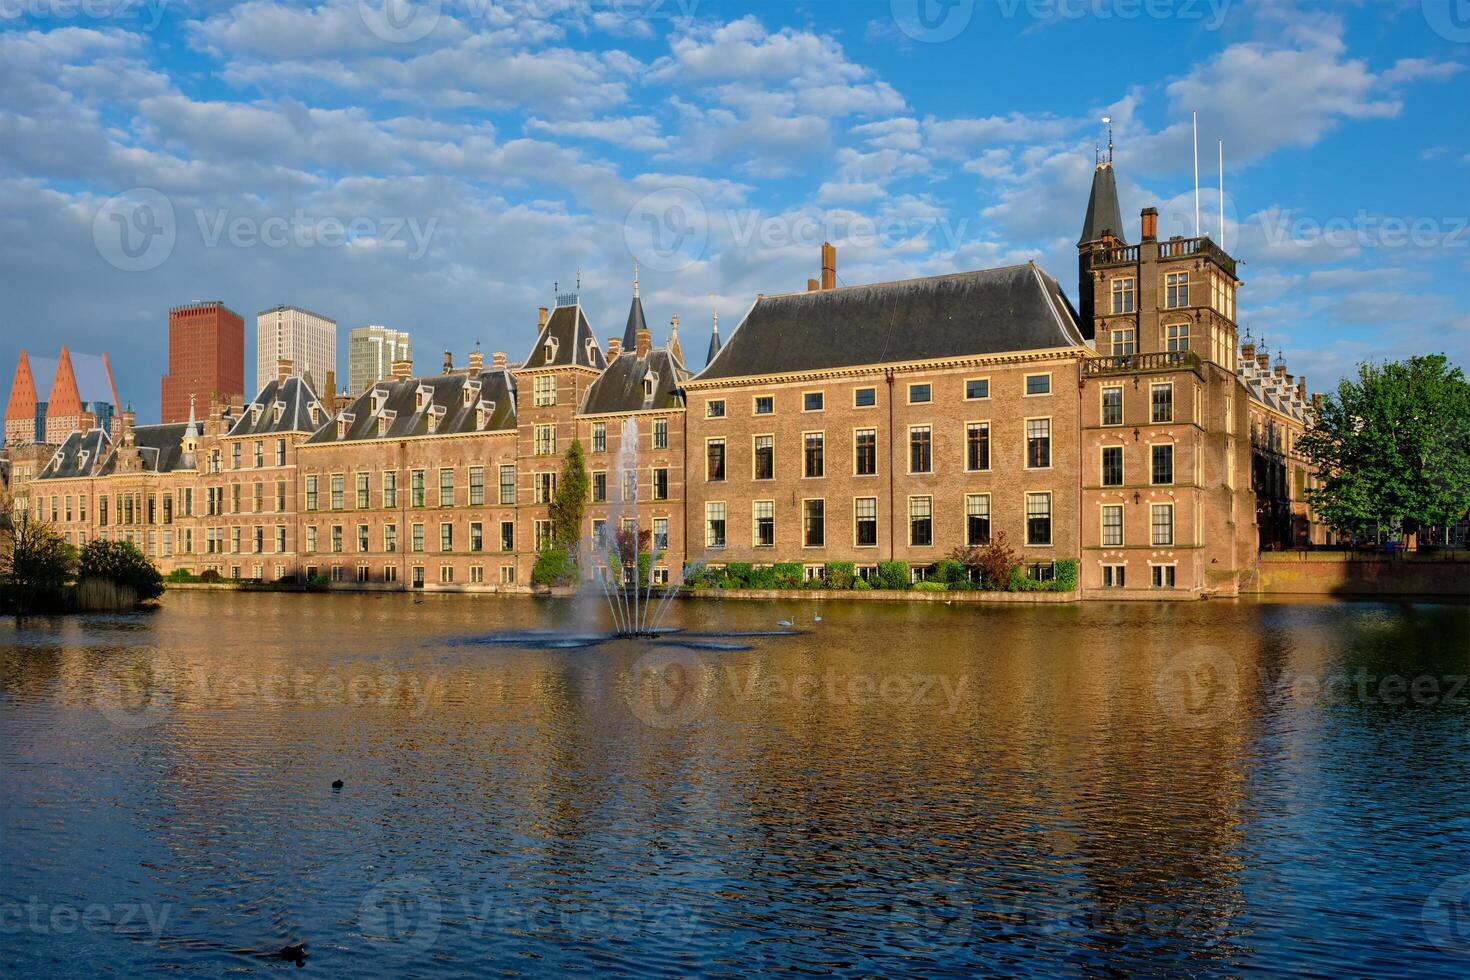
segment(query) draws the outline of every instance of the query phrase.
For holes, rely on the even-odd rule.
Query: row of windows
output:
[[[1052,542],[1052,492],[1025,493],[1025,543],[1029,546],[1050,546]],[[935,546],[934,521],[934,498],[928,494],[908,497],[907,544],[913,547]],[[991,533],[991,493],[964,495],[964,544],[974,546],[989,542]],[[858,497],[853,499],[852,544],[857,547],[876,547],[878,543],[878,497]],[[802,500],[801,547],[820,548],[827,545],[827,515],[825,498]],[[752,502],[751,521],[752,547],[773,548],[777,547],[774,500]],[[705,506],[705,546],[711,550],[727,547],[728,514],[725,501],[710,501]]]
[[[651,523],[651,546],[654,551],[663,551],[668,550],[670,521],[668,517],[654,517]],[[595,518],[591,522],[591,533],[593,548],[599,551],[611,543],[608,536],[607,519]],[[630,535],[639,531],[639,524],[635,518],[623,518],[621,522],[621,530],[624,535]]]
[[[386,470],[379,476],[379,506],[385,510],[399,507],[399,472]],[[445,467],[438,469],[437,507],[456,506],[457,469]],[[468,467],[467,506],[482,506],[486,503],[485,482],[485,466]],[[408,505],[417,508],[427,507],[427,486],[428,470],[416,469],[409,472]],[[516,468],[512,465],[502,465],[498,474],[498,503],[512,507],[516,502]],[[327,509],[336,510],[346,509],[347,474],[330,474],[327,478]],[[355,509],[364,510],[373,508],[373,490],[371,474],[364,472],[353,474]],[[320,476],[307,475],[304,482],[304,509],[309,512],[321,509],[322,482]]]
[[[1149,483],[1155,485],[1168,485],[1174,483],[1174,446],[1170,444],[1154,444],[1149,447]],[[1100,453],[1100,484],[1105,487],[1121,487],[1125,485],[1124,446],[1103,446]]]
[[[1050,418],[1025,420],[1025,469],[1043,469],[1052,466],[1052,435]],[[967,471],[985,471],[991,469],[991,424],[987,421],[964,423],[964,466]],[[935,472],[934,433],[931,425],[915,425],[908,428],[907,473],[926,474]],[[853,476],[869,476],[878,473],[877,429],[858,429],[853,432]],[[819,478],[826,475],[826,435],[823,431],[802,433],[802,474],[804,478]],[[775,435],[763,434],[752,437],[752,480],[775,479]],[[721,482],[727,479],[727,440],[723,438],[706,439],[706,482]]]
[[[934,386],[932,382],[915,382],[907,385],[907,405],[928,404],[934,402]],[[1024,379],[1025,394],[1029,396],[1046,395],[1052,392],[1051,373],[1027,374]],[[965,379],[965,400],[977,400],[990,398],[990,378],[985,378]],[[853,408],[875,407],[877,403],[877,387],[860,387],[853,390]],[[774,395],[757,395],[752,397],[752,414],[756,416],[772,415],[775,411]],[[819,412],[825,410],[825,393],[820,391],[802,393],[803,412]],[[728,412],[727,399],[716,398],[705,401],[705,418],[725,418]]]
[[[483,522],[475,521],[468,524],[466,537],[463,541],[466,550],[474,553],[487,550]],[[333,553],[343,553],[346,549],[346,527],[337,523],[326,528],[326,549]],[[454,522],[442,522],[438,529],[438,552],[450,552],[456,550],[456,532]],[[382,552],[393,553],[399,550],[398,524],[390,523],[382,526],[380,540]],[[420,553],[427,551],[426,524],[413,522],[410,526],[409,551]],[[503,552],[515,552],[515,521],[502,521],[499,525],[499,550]],[[372,552],[371,525],[359,524],[354,529],[353,542],[358,553]],[[319,529],[315,524],[304,527],[304,552],[310,554],[322,550]]]
[[[359,585],[374,582],[372,566],[365,564],[358,564],[355,569],[355,580]],[[499,582],[503,585],[513,585],[516,581],[516,566],[510,564],[499,566]],[[399,569],[395,563],[382,566],[380,577],[376,581],[391,584],[397,582]],[[424,587],[426,580],[426,571],[423,565],[413,565],[409,571],[414,589]],[[483,584],[485,580],[485,565],[474,564],[468,567],[469,584]],[[455,580],[455,569],[453,565],[441,564],[438,570],[438,580],[440,584],[453,584]],[[346,572],[344,566],[335,563],[328,570],[329,582],[338,583],[346,581]],[[306,578],[314,578],[319,574],[319,567],[308,564],[305,568]],[[237,567],[234,577],[239,578]]]
[[[607,452],[607,423],[601,421],[591,423],[591,453],[598,454]],[[668,449],[668,420],[663,418],[653,419],[652,428],[652,449]],[[552,447],[555,443],[554,430],[551,437]],[[540,440],[538,432],[538,445]],[[538,430],[543,427],[537,426]]]
[[[1136,279],[1129,277],[1122,277],[1111,280],[1111,314],[1116,315],[1130,314],[1137,311],[1136,296],[1137,292]],[[1190,276],[1187,271],[1165,273],[1164,295],[1165,309],[1176,309],[1190,306]]]
[[[1152,587],[1157,588],[1174,588],[1176,579],[1176,565],[1171,565],[1150,564]],[[1103,587],[1108,588],[1126,588],[1126,565],[1102,565]]]
[[[650,472],[650,487],[653,500],[668,500],[670,493],[670,481],[669,470],[665,467],[651,467]],[[591,498],[594,503],[608,502],[608,472],[599,470],[591,472]],[[623,477],[620,489],[620,499],[625,502],[638,500],[638,471],[633,469],[622,470]],[[550,492],[554,496],[554,474],[543,474],[551,477]]]
[[[1174,504],[1170,503],[1150,504],[1150,545],[1158,547],[1173,546],[1175,542]],[[1120,504],[1106,504],[1101,507],[1101,547],[1125,547],[1124,522],[1124,506]]]
[[[251,462],[254,468],[261,468],[266,465],[265,442],[257,439],[252,446]],[[277,439],[274,446],[274,465],[280,467],[287,465],[287,440]],[[236,442],[230,445],[231,461],[231,468],[237,470],[243,468],[244,443]],[[207,468],[210,473],[220,473],[220,451],[216,449],[210,455]]]

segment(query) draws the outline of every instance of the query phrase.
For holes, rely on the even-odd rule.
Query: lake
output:
[[[1403,602],[1201,602],[1015,606],[858,602],[675,602],[668,637],[587,645],[574,637],[604,625],[595,604],[521,597],[178,592],[150,613],[0,622],[0,971],[10,976],[215,975],[296,970],[277,951],[304,939],[307,969],[331,976],[603,973],[643,976],[764,972],[1238,976],[1251,971],[1422,977],[1466,970],[1470,951],[1470,606]]]

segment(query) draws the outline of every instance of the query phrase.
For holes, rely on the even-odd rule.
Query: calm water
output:
[[[788,971],[858,975],[928,972],[1093,976],[1120,973],[1219,976],[1288,971],[1381,976],[1441,975],[1470,968],[1470,607],[1391,603],[1212,603],[1062,607],[680,603],[671,617],[692,647],[628,642],[562,650],[540,642],[476,643],[496,630],[587,629],[597,618],[567,602],[460,597],[183,594],[152,614],[0,624],[0,971],[10,976],[205,975],[296,970],[273,953],[304,938],[307,970],[334,976],[562,973],[577,970],[643,975]],[[773,628],[790,619],[801,635],[742,638],[687,635]]]

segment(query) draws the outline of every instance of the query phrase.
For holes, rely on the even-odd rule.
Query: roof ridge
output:
[[[765,300],[797,296],[819,296],[832,293],[864,289],[870,289],[959,278],[987,273],[996,273],[1010,271],[1036,265],[1034,261],[994,267],[896,280],[887,280],[874,283],[863,283],[816,290],[794,290],[782,293],[768,294],[760,298]]]

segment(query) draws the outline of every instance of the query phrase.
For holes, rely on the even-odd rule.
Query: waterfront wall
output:
[[[1327,552],[1282,552],[1261,554],[1255,579],[1243,585],[1242,592],[1266,595],[1368,595],[1372,594],[1470,596],[1470,557],[1410,556],[1392,558]]]

